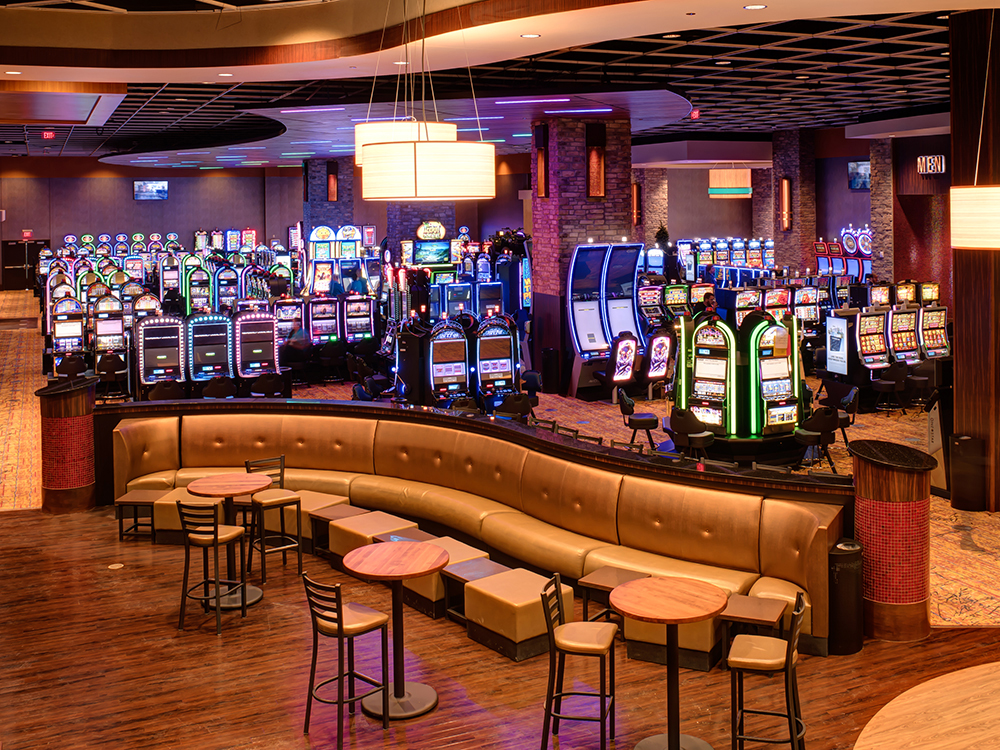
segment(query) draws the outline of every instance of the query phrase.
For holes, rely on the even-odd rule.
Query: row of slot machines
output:
[[[869,371],[880,370],[899,360],[911,366],[924,360],[945,358],[951,356],[951,347],[947,332],[947,308],[938,306],[901,306],[893,308],[884,307],[850,308],[835,311],[826,320],[827,370],[842,376],[848,376],[862,367]],[[872,373],[871,377],[876,378],[878,374]]]
[[[519,388],[520,358],[516,323],[510,316],[495,314],[482,318],[466,311],[454,318],[442,320],[432,326],[419,318],[411,318],[388,334],[382,349],[392,349],[392,370],[397,384],[402,384],[401,391],[410,404],[447,407],[457,398],[477,398],[487,411]]]
[[[129,346],[129,333],[136,321],[160,314],[161,306],[155,295],[146,293],[138,296],[128,308],[122,300],[110,294],[92,298],[87,304],[81,303],[76,297],[66,296],[55,300],[47,316],[50,321],[46,333],[54,360],[53,365],[57,364],[59,359],[68,355],[93,355],[95,360],[103,354],[128,352]],[[49,370],[46,359],[43,363],[43,370]]]
[[[388,318],[394,321],[404,321],[415,316],[430,324],[446,318],[455,318],[465,311],[481,317],[508,313],[503,283],[498,281],[470,282],[458,282],[453,272],[432,271],[424,268],[400,268],[391,270],[388,298]]]
[[[703,301],[706,294],[716,292],[713,284],[645,284],[639,285],[636,294],[639,312],[645,323],[645,331],[650,332],[667,324],[675,318],[682,316],[692,317],[697,305]]]
[[[797,321],[791,314],[780,317],[759,310],[750,312],[738,330],[716,316],[697,323],[683,319],[678,323],[678,349],[675,379],[675,403],[680,408],[690,410],[716,435],[728,438],[761,438],[793,432],[802,418],[801,379],[799,368]]]
[[[815,242],[813,246],[816,257],[816,271],[818,275],[823,276],[831,275],[838,276],[847,276],[857,282],[864,281],[872,272],[871,243],[869,234],[862,234],[861,237],[869,237],[867,244],[863,241],[859,242],[854,234],[846,233],[842,242],[832,241],[828,242],[820,241]],[[867,251],[862,251],[863,247],[867,247]]]
[[[299,321],[312,344],[318,346],[341,342],[351,344],[370,339],[377,339],[379,334],[379,318],[376,300],[372,297],[360,295],[344,295],[340,297],[312,297],[308,299],[297,297],[281,297],[272,301],[272,311],[277,321],[279,336],[283,342],[293,333],[295,320]]]

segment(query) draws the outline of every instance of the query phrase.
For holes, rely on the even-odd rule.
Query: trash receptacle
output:
[[[986,511],[986,480],[985,441],[967,436],[951,436],[950,441],[950,502],[953,509],[972,511]]]
[[[841,655],[858,653],[863,647],[863,553],[861,545],[853,539],[841,539],[829,554],[829,626],[828,649],[830,654]]]
[[[543,393],[556,393],[559,391],[560,377],[559,354],[558,350],[554,348],[542,348],[542,357],[541,366]]]

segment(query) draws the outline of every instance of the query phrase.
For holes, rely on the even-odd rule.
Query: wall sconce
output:
[[[633,226],[638,226],[643,223],[642,202],[642,186],[638,183],[632,183],[632,220]]]
[[[535,126],[533,136],[536,155],[536,180],[537,196],[540,198],[548,198],[548,125],[543,123]]]
[[[780,185],[780,225],[782,231],[790,231],[792,227],[792,211],[791,188],[791,182],[789,178],[781,178]]]
[[[326,200],[329,202],[336,202],[338,199],[338,165],[336,161],[329,160],[327,163],[327,195]]]
[[[587,197],[605,197],[605,165],[606,127],[605,123],[587,123],[585,132],[587,163]]]

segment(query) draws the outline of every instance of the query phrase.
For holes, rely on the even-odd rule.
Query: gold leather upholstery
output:
[[[427,543],[444,549],[449,553],[449,565],[474,559],[488,558],[488,553],[449,537],[445,536],[428,541]],[[403,581],[403,586],[422,596],[432,602],[444,600],[444,584],[440,573],[434,573],[430,575]]]
[[[161,498],[155,501],[153,505],[153,523],[157,531],[168,530],[177,531],[181,530],[180,516],[177,506],[178,501],[189,503],[222,504],[222,499],[213,500],[208,498],[199,497],[189,494],[185,488],[180,487],[172,490]]]
[[[591,551],[603,546],[603,542],[562,529],[522,513],[509,512],[489,515],[483,521],[481,538],[489,545],[503,551],[517,559],[545,570],[559,573],[573,579],[578,579],[583,576],[584,562]]]
[[[289,535],[296,535],[301,520],[302,534],[303,539],[312,539],[312,524],[310,520],[310,512],[335,505],[349,503],[349,498],[345,496],[333,495],[305,490],[297,490],[300,500],[300,511],[299,518],[296,518],[295,510],[293,506],[284,507],[283,512],[285,517],[286,531]],[[280,521],[277,514],[265,512],[265,530],[273,532],[280,531]]]
[[[417,528],[416,524],[380,511],[373,512],[329,522],[329,550],[343,557],[353,550],[373,543],[373,537],[378,534]]]
[[[169,490],[175,487],[176,469],[171,469],[151,473],[137,477],[129,481],[126,486],[126,493],[135,490]]]
[[[292,491],[287,489],[277,488],[269,488],[256,493],[252,497],[252,501],[266,509],[282,507],[286,505],[295,503],[300,501],[299,495]]]
[[[374,473],[374,441],[377,422],[373,420],[326,416],[285,415],[281,417],[281,449],[270,455],[284,454],[286,458],[286,486],[289,479],[288,467],[326,472],[345,472],[367,474]],[[328,491],[315,487],[301,487],[321,491]]]
[[[679,648],[692,651],[709,652],[721,638],[723,631],[723,625],[717,617],[707,620],[694,623],[682,624],[678,626],[678,642]],[[624,636],[629,641],[639,641],[652,644],[666,645],[666,625],[650,623],[624,617]]]
[[[129,488],[130,483],[137,478],[161,472],[164,480],[170,471],[176,471],[181,465],[179,450],[179,417],[157,417],[155,418],[129,419],[121,420],[113,431],[114,469],[114,494],[116,498],[122,496],[130,489],[168,489],[174,486],[152,486],[140,482]]]
[[[379,627],[388,622],[388,615],[360,604],[348,602],[342,605],[342,615],[344,627],[344,637],[350,637],[360,635]],[[317,616],[316,624],[319,631],[325,635],[335,637],[339,636],[336,622]]]
[[[514,569],[465,584],[465,612],[467,619],[518,644],[547,632],[540,596],[548,579],[524,569]],[[572,587],[562,584],[563,610],[568,613],[572,612],[573,598]]]
[[[718,586],[728,593],[747,593],[759,576],[755,573],[728,569],[723,567],[690,562],[620,546],[609,547],[603,546],[591,552],[587,557],[584,576],[606,565],[647,573],[653,576],[672,576],[697,579]]]
[[[812,628],[813,621],[811,599],[809,593],[795,584],[784,580],[770,577],[762,577],[753,584],[748,595],[768,599],[773,599],[785,602],[786,606],[783,622],[786,629],[790,626],[791,617],[795,604],[797,594],[801,592],[804,597],[805,607],[802,623],[802,633],[814,634]]]
[[[728,661],[730,668],[754,671],[772,672],[782,670],[785,665],[787,646],[786,641],[774,637],[739,634],[734,639],[729,652]],[[793,653],[793,663],[797,662],[797,653]]]
[[[224,467],[241,466],[245,472],[245,460],[266,458],[281,454],[281,415],[267,414],[255,414],[249,419],[239,414],[213,414],[209,415],[186,415],[181,418],[181,462],[184,467]]]
[[[613,646],[618,627],[616,623],[580,622],[572,622],[555,627],[553,634],[557,648],[570,653],[591,655],[605,653]]]
[[[188,534],[188,539],[191,545],[199,547],[208,547],[213,546],[214,542],[213,528],[210,525],[205,527],[197,527],[195,532]],[[218,525],[218,540],[219,544],[227,544],[240,538],[243,534],[244,530],[242,526],[238,526]]]

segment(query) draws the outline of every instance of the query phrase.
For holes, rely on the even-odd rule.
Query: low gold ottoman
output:
[[[465,587],[465,610],[468,637],[515,661],[520,661],[548,652],[547,632],[540,598],[542,590],[548,579],[525,569],[516,569],[467,583]],[[562,592],[564,611],[573,613],[573,589],[563,583]]]
[[[435,619],[443,616],[445,611],[445,584],[440,573],[435,573],[430,575],[403,581],[403,602],[426,615]],[[428,543],[439,547],[449,552],[449,565],[475,559],[488,558],[488,553],[447,536],[426,541]]]
[[[349,497],[324,493],[307,490],[295,490],[300,499],[300,518],[296,520],[294,507],[290,506],[284,508],[286,533],[292,536],[296,534],[300,523],[302,532],[303,551],[313,554],[314,549],[310,513],[327,507],[349,503]],[[265,529],[269,532],[280,532],[280,519],[277,513],[272,511],[265,511]]]
[[[355,516],[329,522],[329,547],[335,566],[342,570],[342,558],[353,550],[373,543],[373,537],[378,534],[400,531],[416,528],[417,524],[381,511],[375,511]]]
[[[154,501],[152,513],[153,525],[156,530],[156,543],[177,544],[184,544],[184,536],[181,530],[180,518],[177,506],[178,500],[187,503],[222,504],[223,500],[221,498],[214,500],[190,494],[184,486],[169,491],[160,498]]]

